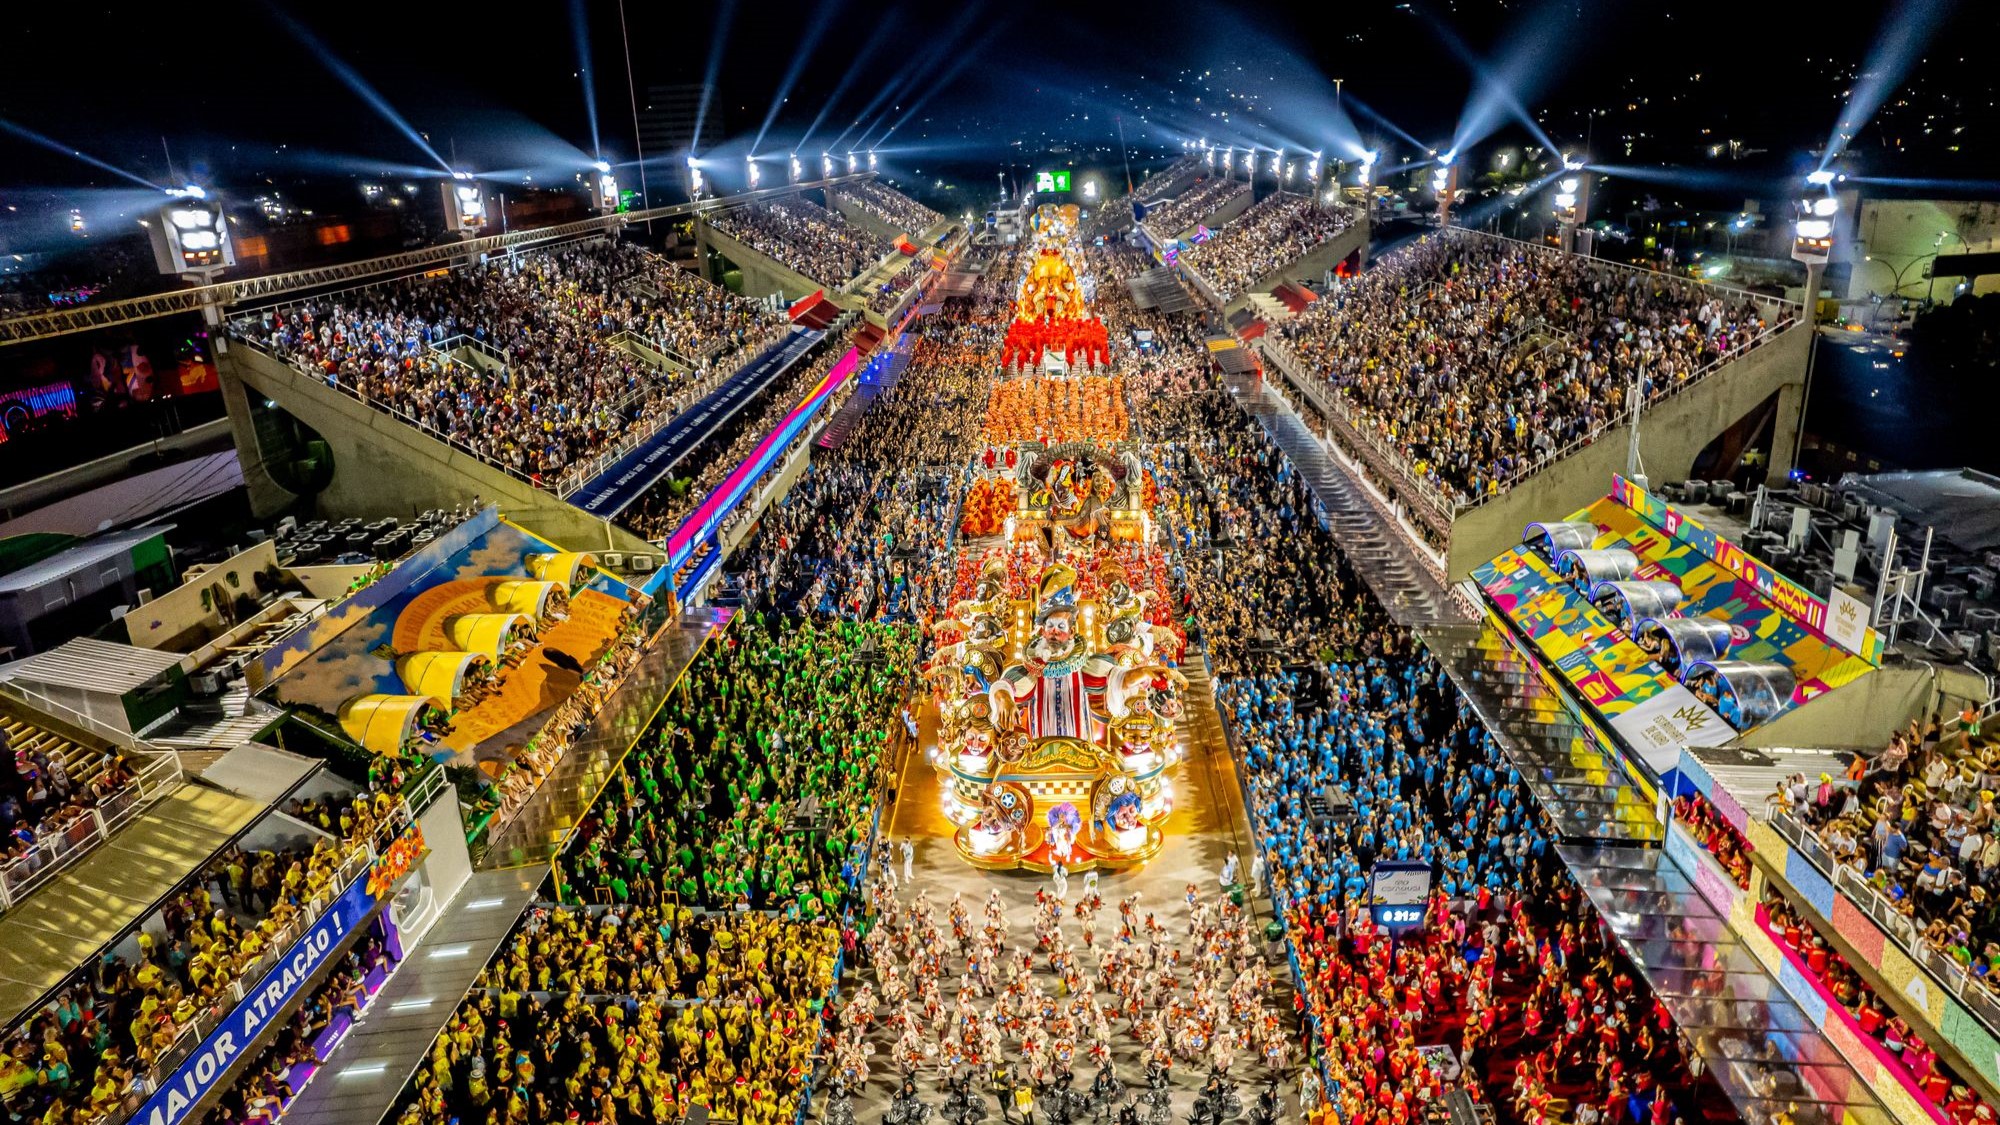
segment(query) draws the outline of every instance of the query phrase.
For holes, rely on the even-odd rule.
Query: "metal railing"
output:
[[[243,1001],[251,989],[292,952],[292,947],[358,879],[366,878],[379,852],[393,842],[414,820],[409,803],[400,801],[382,825],[370,837],[352,842],[339,860],[336,877],[317,895],[305,901],[290,922],[267,935],[262,953],[254,960],[238,967],[234,980],[176,1031],[172,1045],[159,1052],[151,1064],[151,1076],[155,1083],[174,1072]],[[124,1111],[112,1113],[105,1121],[116,1123],[129,1115]]]
[[[1396,452],[1382,444],[1371,429],[1355,415],[1336,389],[1304,374],[1303,362],[1282,343],[1267,336],[1258,339],[1258,347],[1321,409],[1348,440],[1343,442],[1368,471],[1380,478],[1378,485],[1409,503],[1413,514],[1440,535],[1447,536],[1456,511],[1453,502],[1433,485],[1412,473]]]
[[[1553,451],[1535,458],[1530,465],[1499,482],[1500,489],[1472,497],[1448,497],[1436,486],[1418,478],[1402,463],[1407,459],[1380,443],[1373,427],[1359,419],[1337,391],[1324,380],[1305,375],[1305,363],[1287,347],[1266,336],[1261,343],[1291,377],[1356,440],[1368,448],[1353,451],[1430,510],[1445,532],[1458,515],[1499,499],[1515,487],[1631,422],[1628,411],[1612,416]],[[1804,324],[1797,302],[1614,262],[1594,260],[1594,266],[1669,280],[1693,287],[1712,289],[1756,305],[1764,317],[1764,325],[1684,378],[1657,386],[1646,396],[1642,410],[1686,391],[1780,335]],[[1510,334],[1503,343],[1525,340],[1539,331],[1561,340],[1578,340],[1576,334],[1538,319]],[[1467,231],[1462,233],[1550,252],[1548,248],[1495,235]],[[1424,290],[1442,287],[1431,281]]]
[[[1862,871],[1851,864],[1836,860],[1812,831],[1785,810],[1774,810],[1768,823],[1799,854],[1805,858],[1877,926],[1882,933],[1968,1010],[1989,1032],[2000,1036],[2000,996],[1965,968],[1923,939],[1923,922],[1897,910],[1888,897],[1872,885]]]
[[[1629,409],[1599,423],[1590,430],[1555,450],[1534,460],[1530,466],[1506,478],[1498,491],[1489,491],[1477,497],[1456,502],[1458,512],[1479,508],[1505,495],[1520,484],[1561,462],[1576,451],[1595,443],[1614,430],[1631,426]],[[1797,328],[1810,328],[1805,322],[1795,320],[1789,323],[1768,325],[1760,329],[1740,345],[1733,345],[1728,353],[1717,357],[1682,380],[1658,387],[1645,397],[1641,411],[1687,391],[1722,369],[1746,357],[1749,353],[1782,334]]]
[[[0,866],[0,914],[4,914],[113,836],[158,799],[179,788],[185,779],[177,756],[167,752],[140,766],[130,784],[110,794],[60,831],[42,835],[27,853]]]
[[[462,332],[427,345],[434,351],[446,353],[462,348],[476,352],[494,361],[512,383],[512,365],[506,354],[480,338]]]
[[[253,341],[236,336],[236,343],[257,351],[286,369],[296,377],[312,381],[341,393],[373,409],[392,416],[450,447],[532,487],[553,493],[555,489],[534,479],[521,471],[473,448],[461,440],[436,428],[428,422],[340,380],[337,376],[310,370]],[[465,365],[460,361],[441,354],[436,356],[438,362]]]
[[[563,240],[571,240],[619,230],[630,224],[700,214],[733,205],[869,178],[874,172],[859,173],[756,190],[737,195],[599,217],[551,227],[525,229],[358,261],[176,290],[165,293],[4,318],[0,318],[0,346],[246,302],[365,279],[440,267]]]
[[[697,397],[679,410],[662,412],[633,428],[620,442],[561,474],[556,490],[565,499],[573,496],[619,460],[658,434],[663,428],[694,410],[722,384],[736,377],[774,345],[767,345],[753,354],[743,366],[724,374],[720,370],[712,372],[692,389]],[[743,396],[733,409],[712,420],[710,432],[714,432],[762,394]],[[795,364],[809,355],[835,333],[830,330],[827,336],[815,342],[794,360]],[[773,343],[790,344],[789,339]]]

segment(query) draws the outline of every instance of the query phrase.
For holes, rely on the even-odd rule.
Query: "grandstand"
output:
[[[1193,235],[1199,227],[1217,227],[1235,218],[1250,207],[1255,196],[1252,187],[1248,182],[1210,175],[1163,203],[1148,207],[1138,221],[1155,246]]]
[[[1790,301],[1592,260],[1564,257],[1546,248],[1454,228],[1388,254],[1357,281],[1324,295],[1253,342],[1267,366],[1371,485],[1382,503],[1408,515],[1438,576],[1458,581],[1513,541],[1520,527],[1550,511],[1582,507],[1629,458],[1630,413],[1623,408],[1633,378],[1646,381],[1637,452],[1641,464],[1658,479],[1680,479],[1701,464],[1707,476],[1730,476],[1747,449],[1772,450],[1758,473],[1779,480],[1788,469],[1809,334]],[[1448,359],[1460,392],[1456,408],[1442,412],[1432,374],[1436,358],[1407,332],[1410,325],[1455,324]],[[1635,344],[1609,348],[1635,317],[1647,319]],[[1581,286],[1595,286],[1592,301],[1570,302]]]

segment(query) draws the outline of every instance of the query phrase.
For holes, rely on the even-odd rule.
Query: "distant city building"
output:
[[[1872,297],[1945,303],[1967,293],[1983,294],[2000,290],[2000,202],[1957,200],[1863,199],[1859,204],[1850,251],[1852,262],[1849,300],[1865,300]]]

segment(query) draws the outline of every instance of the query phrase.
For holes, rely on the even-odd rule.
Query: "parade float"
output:
[[[926,670],[939,718],[937,743],[930,753],[957,848],[967,861],[984,869],[1078,870],[1126,868],[1159,854],[1173,801],[1170,771],[1182,755],[1177,736],[1187,682],[1176,667],[1185,641],[1169,610],[1164,558],[1153,543],[1157,488],[1131,444],[1122,379],[1037,373],[996,386],[987,419],[986,445],[960,517],[960,569],[950,610],[931,627],[937,648]],[[1062,247],[1046,245],[1022,277],[1021,323],[1084,324],[1082,291]]]

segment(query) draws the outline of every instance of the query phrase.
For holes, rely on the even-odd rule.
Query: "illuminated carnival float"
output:
[[[938,742],[931,755],[957,848],[968,862],[987,869],[1118,869],[1158,855],[1173,802],[1170,771],[1182,754],[1176,738],[1187,682],[1176,667],[1185,641],[1170,615],[1165,561],[1153,542],[1156,487],[1131,445],[1121,378],[1032,374],[999,385],[989,405],[983,466],[966,497],[961,522],[960,570],[950,611],[932,626],[937,649],[926,669],[939,716]],[[1043,253],[1031,262],[1021,286],[1039,302],[1059,298],[1073,314],[1083,309],[1068,259]]]

